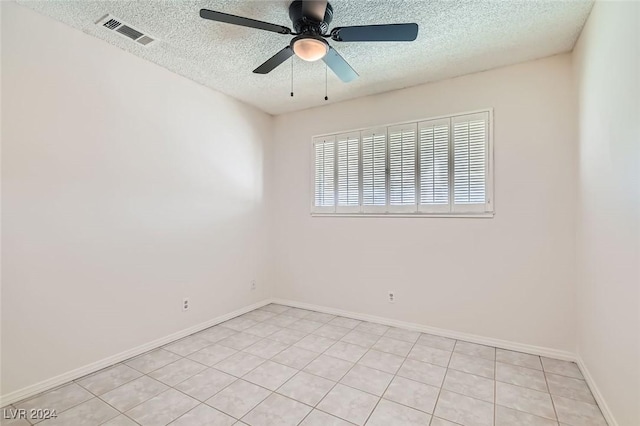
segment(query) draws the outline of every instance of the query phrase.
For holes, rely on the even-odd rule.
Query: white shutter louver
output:
[[[441,213],[450,211],[449,202],[449,139],[450,119],[445,119],[420,122],[418,128],[420,187],[419,211],[427,213]]]
[[[389,212],[412,212],[416,211],[416,131],[417,125],[414,123],[409,125],[401,125],[388,128],[389,172]]]
[[[314,166],[315,170],[314,179],[314,203],[313,210],[316,212],[335,212],[335,137],[319,138],[314,141]]]
[[[311,184],[313,213],[331,215],[338,214],[353,215],[377,213],[390,216],[436,216],[493,217],[493,160],[492,109],[446,116],[434,119],[366,129],[338,134],[313,137],[312,168],[314,172]]]
[[[364,212],[385,212],[387,203],[386,186],[387,154],[386,129],[384,128],[361,132],[362,148],[362,203]]]
[[[454,117],[452,120],[453,132],[453,148],[454,152],[453,159],[454,196],[453,211],[458,212],[474,212],[485,211],[487,202],[486,185],[487,180],[488,146],[488,113],[480,113]]]
[[[360,209],[360,183],[359,164],[360,150],[359,143],[360,133],[351,133],[336,136],[338,176],[338,195],[337,212],[358,212]]]

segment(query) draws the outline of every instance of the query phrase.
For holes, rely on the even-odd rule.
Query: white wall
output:
[[[640,4],[636,2],[597,2],[577,45],[573,55],[579,104],[579,154],[578,253],[578,283],[577,294],[579,302],[578,353],[620,426],[640,425],[640,116]]]
[[[570,55],[566,54],[532,62],[280,116],[275,119],[274,145],[275,233],[276,266],[274,283],[278,297],[457,331],[562,350],[575,350],[574,265],[576,166],[575,104],[572,91]],[[495,215],[494,219],[428,218],[319,218],[310,216],[310,174],[311,136],[318,134],[481,109],[494,107],[495,127]],[[398,293],[395,305],[385,302],[388,289]]]
[[[2,2],[2,261],[2,395],[200,323],[270,296],[264,257],[266,251],[263,158],[272,133],[270,116],[198,85],[146,61],[13,3]],[[182,297],[191,297],[191,311],[181,312]],[[250,292],[249,281],[256,278],[259,289]]]

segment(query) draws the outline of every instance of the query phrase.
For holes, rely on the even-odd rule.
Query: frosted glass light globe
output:
[[[308,37],[306,38],[301,38],[294,41],[292,47],[295,54],[300,58],[306,61],[311,62],[322,59],[328,52],[329,48],[327,43],[324,40]]]

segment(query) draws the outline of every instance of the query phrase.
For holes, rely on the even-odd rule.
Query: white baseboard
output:
[[[336,315],[403,328],[450,338],[496,347],[509,350],[528,353],[547,357],[576,362],[576,354],[566,351],[509,341],[433,327],[381,317],[337,309],[289,300],[275,298],[271,302]]]
[[[43,381],[18,390],[5,395],[0,395],[0,407],[2,407],[54,388],[63,384],[100,370],[123,361],[185,337],[243,314],[271,303],[272,299],[265,299],[259,302],[239,309],[229,313],[150,342],[103,359]]]
[[[595,382],[587,367],[582,358],[578,354],[576,361],[580,370],[598,405],[603,415],[609,426],[618,426],[618,423],[615,419],[603,396]]]

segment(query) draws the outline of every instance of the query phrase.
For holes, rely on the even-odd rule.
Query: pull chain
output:
[[[290,96],[293,97],[294,95],[294,62],[292,58],[291,63],[291,89]],[[324,98],[326,102],[328,99],[328,67],[325,63],[325,96]]]
[[[324,98],[326,102],[328,99],[328,67],[325,63],[325,96]]]
[[[294,68],[293,63],[294,61],[292,57],[291,62],[291,91],[290,96],[292,97],[294,96],[293,85],[293,78]]]

